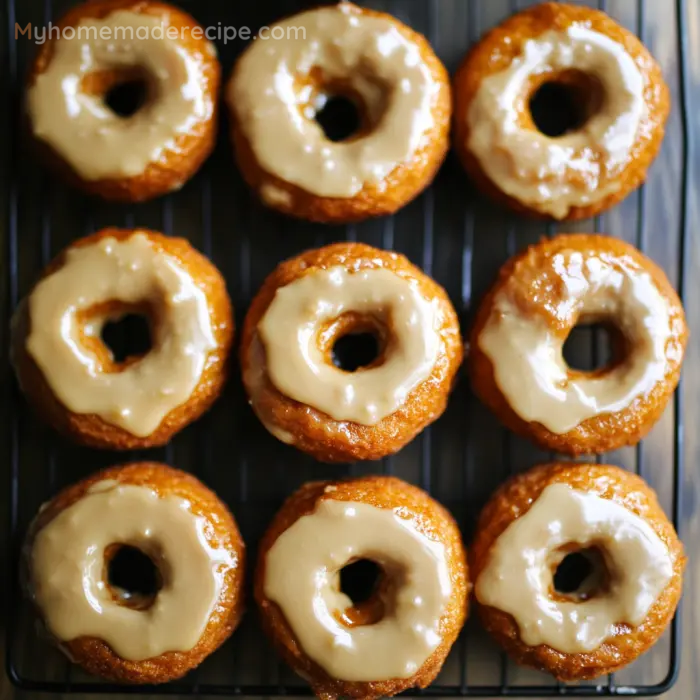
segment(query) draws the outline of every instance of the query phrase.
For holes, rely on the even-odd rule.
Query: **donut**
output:
[[[342,2],[300,13],[264,29],[238,60],[225,92],[231,118],[232,137],[238,164],[245,180],[267,206],[296,217],[323,222],[349,222],[393,213],[416,197],[432,181],[448,150],[451,107],[449,76],[425,38],[390,15]]]
[[[24,551],[28,593],[50,637],[70,659],[91,674],[122,683],[163,683],[183,676],[219,647],[233,633],[243,612],[244,546],[232,515],[216,495],[191,475],[161,464],[143,462],[107,469],[63,490],[41,509],[30,530]]]
[[[91,0],[72,9],[56,23],[57,33],[51,32],[31,67],[27,95],[27,124],[40,156],[60,177],[89,194],[109,200],[131,202],[148,200],[179,189],[194,175],[212,151],[216,136],[216,118],[220,73],[215,46],[205,38],[204,28],[185,12],[166,3],[147,0]]]
[[[497,280],[480,305],[470,334],[469,371],[474,391],[508,428],[536,442],[543,448],[568,454],[599,453],[638,443],[659,419],[678,383],[688,334],[681,302],[661,269],[634,247],[622,241],[601,235],[578,234],[558,236],[527,248],[504,265]],[[563,345],[575,325],[600,322],[610,330],[614,356],[607,365],[589,372],[572,369],[563,358]]]
[[[448,512],[420,489],[393,477],[372,476],[349,480],[307,483],[285,502],[262,539],[255,574],[254,589],[264,628],[285,661],[310,684],[316,696],[333,700],[338,697],[375,698],[390,696],[412,687],[426,687],[435,679],[467,616],[469,582],[465,554],[458,527]],[[344,588],[341,571],[358,562],[373,562],[380,572],[365,601],[353,599]]]
[[[656,642],[672,619],[680,598],[685,558],[682,545],[658,503],[655,492],[639,477],[614,466],[574,463],[558,463],[539,466],[511,479],[496,492],[481,513],[469,559],[478,613],[485,628],[517,663],[546,671],[562,681],[579,681],[614,672],[631,663]]]
[[[244,385],[254,412],[272,435],[322,461],[339,462],[377,459],[396,452],[443,413],[463,352],[457,316],[444,290],[401,255],[357,243],[338,243],[303,253],[280,264],[268,277],[253,301],[244,322],[240,351]],[[337,350],[344,341],[370,340],[371,352],[349,366],[338,363]]]
[[[598,10],[548,1],[512,16],[481,39],[468,54],[454,77],[454,141],[456,151],[475,184],[491,197],[523,214],[541,218],[573,220],[591,217],[615,205],[644,182],[647,170],[660,148],[670,107],[669,91],[657,62],[635,36]]]
[[[12,322],[12,360],[22,391],[41,417],[58,430],[83,445],[120,450],[149,448],[167,443],[173,435],[203,414],[221,393],[227,374],[227,359],[233,336],[232,310],[223,279],[215,267],[184,240],[141,229],[125,230],[110,228],[74,242],[53,261],[19,307]],[[118,358],[101,338],[107,324],[135,314],[149,321],[151,350]]]

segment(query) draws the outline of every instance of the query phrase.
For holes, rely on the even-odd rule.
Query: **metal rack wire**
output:
[[[345,238],[403,251],[446,287],[467,326],[473,305],[507,256],[543,235],[552,235],[559,227],[525,222],[478,199],[456,162],[449,160],[431,190],[394,217],[343,228],[303,224],[267,212],[250,196],[233,167],[223,127],[218,150],[197,179],[180,193],[148,206],[118,207],[86,201],[34,167],[20,144],[21,80],[34,48],[14,36],[16,23],[45,25],[73,3],[69,0],[6,0],[7,76],[14,111],[7,199],[7,321],[39,270],[68,242],[105,225],[145,226],[188,237],[225,272],[239,321],[262,278],[279,260],[309,247]],[[469,538],[478,509],[493,488],[511,473],[551,458],[507,433],[479,405],[462,380],[446,415],[402,452],[377,464],[357,464],[344,468],[319,465],[268,437],[247,408],[240,384],[236,379],[212,412],[163,449],[124,456],[70,447],[32,419],[12,381],[7,383],[10,524],[14,572],[19,562],[21,539],[38,506],[59,488],[105,465],[147,457],[188,469],[212,486],[232,507],[251,551],[282,498],[307,479],[348,474],[393,473],[428,489],[454,513]],[[664,40],[663,66],[675,97],[676,111],[656,170],[666,189],[643,188],[612,213],[576,228],[622,235],[659,261],[683,296],[687,290],[686,251],[688,238],[689,166],[693,151],[688,102],[688,34],[685,26],[686,0],[664,3],[667,15],[650,18],[646,0],[590,0],[587,4],[610,12],[651,44]],[[308,695],[310,690],[278,661],[260,634],[252,611],[229,643],[181,682],[152,688],[127,687],[104,683],[83,675],[33,634],[31,615],[14,576],[8,600],[6,668],[13,683],[24,690],[67,693],[138,693],[180,695]],[[538,674],[517,669],[469,622],[436,684],[414,696],[513,697],[651,696],[665,692],[675,681],[680,661],[680,619],[678,615],[667,637],[629,672],[588,685],[560,685]],[[532,3],[528,0],[368,0],[364,4],[391,12],[424,33],[452,71],[466,49],[491,23]],[[680,390],[668,414],[645,444],[605,458],[642,473],[654,485],[677,527],[680,521],[683,443],[683,404]],[[215,8],[181,1],[202,23],[257,27],[315,2],[283,0],[251,8],[225,2]],[[595,363],[603,341],[592,331],[578,339],[575,351],[582,364]],[[242,42],[220,46],[223,68],[229,70]],[[670,214],[663,197],[672,197],[674,214]],[[657,466],[665,460],[673,463],[673,471]],[[668,32],[674,35],[673,51],[668,51]],[[665,234],[652,232],[661,221]]]

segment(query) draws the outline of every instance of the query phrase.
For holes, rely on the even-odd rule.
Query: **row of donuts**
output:
[[[72,243],[49,267],[18,308],[12,323],[12,358],[21,387],[36,411],[58,430],[85,445],[113,449],[138,449],[162,445],[211,406],[225,386],[234,334],[231,304],[219,270],[185,241],[144,230],[107,229]],[[328,463],[377,459],[396,452],[443,413],[464,354],[457,315],[444,289],[401,255],[356,243],[335,243],[285,260],[269,275],[250,306],[241,332],[240,357],[243,380],[252,408],[272,436]],[[533,245],[507,262],[477,311],[468,343],[468,366],[473,390],[509,428],[548,449],[570,454],[598,453],[638,442],[659,418],[678,382],[687,336],[683,307],[663,272],[639,251],[621,240],[596,235],[566,234]],[[561,349],[574,326],[594,321],[613,328],[614,356],[607,366],[587,373],[567,367]],[[105,325],[128,314],[141,314],[150,323],[152,347],[145,353],[116,357],[103,339]],[[359,336],[374,342],[373,353],[344,366],[338,346]]]
[[[514,15],[484,37],[467,55],[452,81],[425,38],[389,15],[342,2],[297,14],[273,25],[249,45],[237,62],[226,91],[236,157],[244,178],[267,206],[301,218],[329,222],[347,222],[395,212],[429,185],[449,149],[451,115],[456,152],[478,187],[521,213],[559,219],[584,219],[609,208],[641,184],[660,146],[669,109],[669,93],[658,64],[636,37],[600,11],[549,1]],[[143,201],[180,188],[204,163],[215,143],[221,68],[206,30],[184,11],[155,0],[93,0],[73,8],[57,24],[59,33],[44,44],[31,69],[27,98],[28,124],[44,160],[64,179],[91,194],[118,201]],[[359,115],[347,134],[328,136],[322,127],[324,109],[336,97],[351,101]],[[549,89],[559,96],[545,111],[547,118],[563,118],[558,128],[538,124],[536,103]],[[146,91],[142,104],[123,104],[118,90],[136,82]]]
[[[434,681],[466,620],[472,584],[481,623],[518,663],[544,670],[566,681],[594,678],[627,665],[656,642],[672,618],[680,597],[686,556],[652,489],[639,477],[613,466],[572,463],[545,464],[512,478],[497,491],[481,513],[468,561],[458,526],[446,509],[418,488],[389,475],[307,483],[287,499],[261,539],[254,576],[254,591],[262,625],[284,660],[323,698],[379,698]],[[28,592],[52,641],[87,672],[124,683],[162,683],[181,677],[219,647],[237,628],[244,608],[245,548],[233,516],[217,496],[191,475],[157,463],[138,463],[104,470],[64,490],[41,509],[29,532],[25,548]],[[353,598],[342,573],[360,562],[375,564],[379,574],[364,597]],[[120,558],[145,556],[152,571],[148,585],[120,574]],[[576,556],[588,566],[576,579],[565,573]]]

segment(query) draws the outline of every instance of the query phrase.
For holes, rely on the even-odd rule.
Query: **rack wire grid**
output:
[[[683,295],[688,231],[690,135],[688,101],[688,40],[685,1],[603,0],[581,3],[602,9],[639,36],[661,62],[675,104],[663,148],[646,185],[610,213],[572,226],[525,221],[477,196],[454,156],[449,158],[431,189],[393,217],[342,227],[297,222],[264,209],[246,189],[234,165],[224,123],[221,127],[218,149],[200,174],[179,193],[145,205],[117,206],[89,200],[49,176],[27,156],[19,134],[23,77],[36,47],[28,38],[14,35],[16,26],[45,26],[74,3],[55,0],[8,0],[3,8],[8,60],[3,77],[13,109],[2,115],[8,177],[6,255],[8,283],[4,333],[14,308],[44,265],[72,240],[108,225],[143,226],[186,237],[213,260],[225,274],[239,322],[265,275],[281,260],[310,247],[348,239],[403,252],[447,288],[466,330],[475,305],[505,259],[530,243],[560,231],[602,231],[629,240],[658,262]],[[553,457],[511,435],[476,401],[462,376],[445,416],[401,452],[378,463],[359,463],[341,467],[319,464],[270,437],[252,415],[235,372],[227,392],[208,415],[176,437],[166,448],[124,455],[94,451],[67,444],[34,420],[13,382],[6,381],[7,446],[10,465],[9,497],[13,571],[8,606],[6,669],[15,686],[31,691],[200,695],[309,695],[309,688],[281,663],[259,631],[255,611],[250,609],[230,641],[182,681],[158,687],[127,687],[105,683],[83,674],[35,633],[33,618],[16,578],[22,538],[33,515],[59,488],[109,464],[142,459],[159,460],[193,472],[221,495],[237,517],[253,561],[257,540],[284,497],[306,480],[372,473],[392,473],[427,489],[456,515],[468,543],[479,509],[494,488],[510,475]],[[680,615],[653,650],[623,672],[593,683],[570,685],[513,665],[470,619],[435,684],[412,695],[490,697],[652,696],[671,688],[679,668]],[[426,35],[451,71],[484,30],[532,2],[513,0],[368,0],[366,5],[390,12]],[[683,409],[679,391],[672,405],[644,443],[599,458],[640,473],[652,484],[678,527],[682,468]],[[266,3],[182,2],[204,25],[257,28],[315,3],[281,0]],[[605,341],[596,330],[576,329],[568,357],[582,368],[594,366],[605,351]],[[245,42],[219,42],[220,58],[227,74]]]

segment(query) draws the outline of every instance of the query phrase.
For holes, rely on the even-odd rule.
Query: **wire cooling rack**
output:
[[[74,239],[108,225],[143,226],[186,237],[215,261],[227,278],[239,324],[251,298],[265,276],[280,260],[310,247],[348,238],[404,252],[447,288],[466,330],[474,306],[504,260],[528,244],[559,231],[603,231],[635,243],[665,269],[673,284],[684,293],[689,194],[688,42],[685,0],[664,3],[629,0],[578,2],[601,8],[641,37],[661,61],[675,104],[662,151],[651,172],[648,184],[608,214],[573,226],[536,223],[520,219],[477,196],[454,158],[448,160],[433,187],[394,217],[346,227],[331,227],[297,222],[264,210],[245,188],[233,164],[223,123],[216,153],[196,179],[177,194],[154,203],[124,207],[88,200],[50,177],[26,155],[19,133],[23,76],[36,47],[25,35],[16,35],[16,26],[45,26],[74,3],[45,0],[7,0],[3,9],[7,60],[3,80],[13,107],[5,125],[9,187],[7,195],[7,314],[2,328],[6,333],[11,312],[48,260]],[[462,377],[445,416],[400,453],[377,463],[360,463],[343,467],[321,465],[274,440],[263,430],[247,406],[238,378],[234,376],[228,391],[209,414],[164,448],[124,456],[69,446],[33,418],[10,380],[7,398],[10,520],[13,562],[8,607],[6,666],[12,682],[25,691],[229,695],[308,695],[308,687],[280,662],[260,633],[253,609],[229,642],[181,682],[154,688],[119,687],[85,676],[36,635],[32,616],[15,579],[22,537],[40,505],[62,487],[106,465],[145,458],[163,461],[194,473],[218,492],[236,514],[251,555],[263,530],[284,497],[306,480],[371,473],[392,473],[426,488],[453,512],[469,541],[479,508],[496,486],[511,474],[553,457],[512,436],[476,401]],[[591,684],[568,685],[511,664],[471,619],[434,686],[413,695],[489,697],[506,696],[548,697],[658,695],[673,685],[679,666],[679,617],[655,648],[627,670]],[[426,35],[452,72],[467,48],[486,29],[531,2],[508,0],[369,0],[366,5],[391,12]],[[683,413],[680,393],[645,443],[599,458],[641,473],[657,489],[662,503],[678,526],[682,467]],[[283,1],[260,3],[181,1],[205,26],[257,28],[315,3]],[[596,331],[581,328],[570,345],[569,359],[584,368],[593,366],[606,348]],[[227,74],[245,42],[218,40],[222,63]]]

